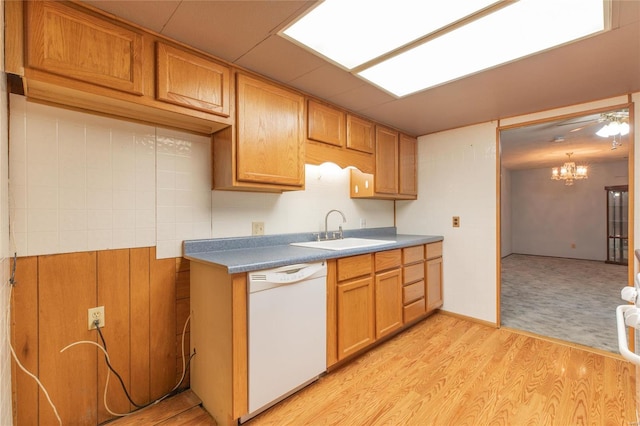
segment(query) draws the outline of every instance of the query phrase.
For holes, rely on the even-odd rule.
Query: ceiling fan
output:
[[[571,119],[556,123],[556,126],[578,125],[579,126],[568,131],[570,132],[576,132],[591,126],[606,122],[609,123],[613,122],[628,123],[629,118],[629,114],[628,110],[619,110],[621,111],[616,111],[598,114],[586,117],[579,117],[578,120]]]

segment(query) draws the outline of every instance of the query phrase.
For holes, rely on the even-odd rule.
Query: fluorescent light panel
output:
[[[605,29],[604,0],[521,0],[443,34],[413,48],[358,72],[361,77],[399,97],[432,87],[591,35]],[[326,0],[283,32],[286,36],[296,39],[322,55],[350,70],[417,40],[495,3],[495,1],[479,0],[458,1],[449,3],[436,3],[418,0],[372,0]]]
[[[421,0],[325,0],[306,15],[284,30],[283,34],[310,48],[314,51],[349,70],[424,36],[487,7],[497,0],[456,0],[453,7],[443,3]]]

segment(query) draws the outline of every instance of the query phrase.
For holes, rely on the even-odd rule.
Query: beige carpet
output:
[[[505,326],[617,353],[617,342],[615,310],[618,305],[625,303],[620,297],[620,291],[627,281],[627,267],[595,261],[512,254],[502,259],[501,312],[501,324]]]

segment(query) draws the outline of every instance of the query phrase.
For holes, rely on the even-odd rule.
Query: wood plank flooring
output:
[[[616,356],[592,352],[503,329],[496,329],[443,314],[437,314],[310,386],[248,422],[249,426],[276,425],[570,425],[578,424],[610,425],[627,425],[636,423],[635,402],[635,367]]]
[[[497,329],[443,314],[436,314],[343,367],[323,377],[318,381],[246,423],[250,426],[277,425],[417,425],[578,425],[637,425],[635,409],[636,369],[617,355],[590,351],[506,329]],[[197,397],[175,414],[148,414],[139,420],[132,416],[109,425],[136,424],[209,425],[212,421],[197,403]],[[156,422],[161,417],[165,423]]]
[[[190,425],[209,426],[216,426],[216,421],[201,407],[201,401],[190,389],[173,397],[160,402],[158,404],[144,408],[128,416],[106,423],[110,426],[129,426],[133,425],[184,426]]]

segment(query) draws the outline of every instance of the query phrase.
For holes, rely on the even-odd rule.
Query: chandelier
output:
[[[568,161],[564,163],[562,167],[556,167],[552,168],[552,180],[565,180],[565,185],[569,186],[572,185],[574,180],[584,179],[588,177],[588,173],[587,166],[583,165],[576,166],[575,162],[571,161],[571,155],[574,153],[567,153]]]

